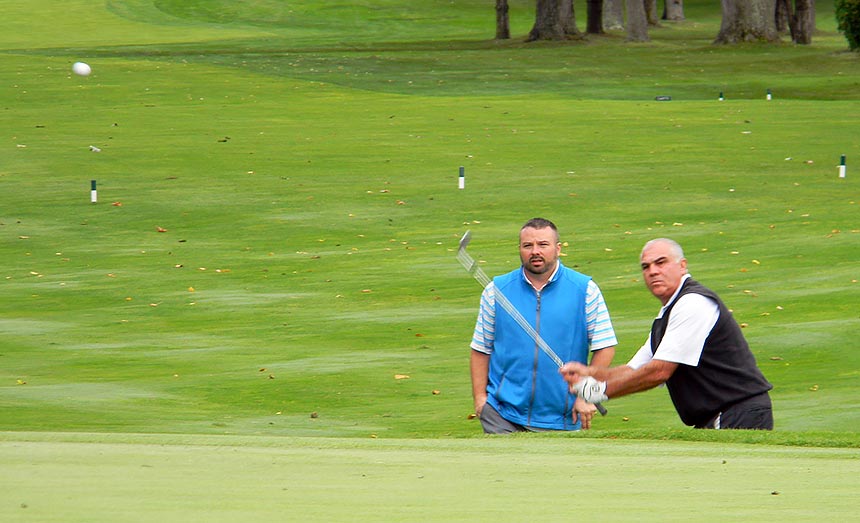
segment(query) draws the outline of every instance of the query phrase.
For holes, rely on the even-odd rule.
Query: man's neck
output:
[[[526,278],[529,282],[537,291],[541,291],[552,279],[560,267],[558,260],[553,270],[541,274],[537,274],[524,270],[523,271]]]

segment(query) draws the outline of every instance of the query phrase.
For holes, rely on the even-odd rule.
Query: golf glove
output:
[[[606,382],[596,380],[593,376],[588,376],[583,378],[572,386],[572,389],[574,393],[588,403],[594,404],[604,402],[610,399],[605,395],[606,387]]]

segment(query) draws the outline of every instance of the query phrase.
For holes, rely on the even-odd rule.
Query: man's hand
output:
[[[591,428],[591,422],[597,409],[593,404],[589,404],[581,398],[577,397],[574,404],[573,413],[573,422],[581,421],[581,430],[587,430]]]
[[[570,384],[570,390],[587,403],[593,404],[608,401],[609,397],[605,394],[606,388],[606,382],[596,380],[591,376],[586,376]]]
[[[571,385],[583,377],[591,374],[589,367],[581,363],[575,362],[568,362],[558,370],[567,382]]]

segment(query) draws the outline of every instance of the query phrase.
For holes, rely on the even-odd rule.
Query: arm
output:
[[[598,381],[606,383],[604,393],[607,397],[614,398],[654,388],[668,380],[679,364],[661,360],[653,360],[638,369],[634,369],[625,365],[607,368],[588,366],[577,363],[567,363],[560,371],[572,388],[584,378],[591,377]]]
[[[487,400],[487,390],[490,355],[472,349],[470,359],[470,369],[472,385],[472,392],[475,409],[475,413],[479,416]]]
[[[651,349],[652,340],[649,335],[648,341],[627,365],[606,369],[597,368],[593,365],[589,367],[576,363],[567,364],[560,371],[573,390],[574,386],[581,391],[585,388],[585,384],[579,383],[581,379],[591,377],[596,381],[597,399],[601,394],[610,397],[617,397],[642,391],[655,387],[667,381],[680,364],[696,366],[706,338],[719,317],[719,306],[707,297],[695,294],[688,294],[679,299],[673,310],[665,334],[653,355]]]
[[[607,396],[614,398],[650,389],[662,384],[668,380],[679,364],[661,360],[653,360],[645,365],[635,370],[625,365],[620,367],[621,371],[616,373],[610,378],[606,380],[607,386],[606,392]]]
[[[607,368],[610,366],[615,354],[615,347],[613,346],[601,350],[593,351],[592,354],[590,365],[596,367]]]

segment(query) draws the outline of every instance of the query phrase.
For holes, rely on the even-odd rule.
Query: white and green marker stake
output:
[[[97,197],[96,180],[91,180],[91,193],[90,195],[91,203],[96,203],[97,201]]]
[[[840,164],[838,167],[839,178],[845,178],[846,176],[846,157],[843,153],[843,155],[841,155]]]
[[[458,184],[459,189],[464,189],[465,187],[465,180],[464,167],[460,165],[459,170],[459,177],[458,181],[459,185]]]

